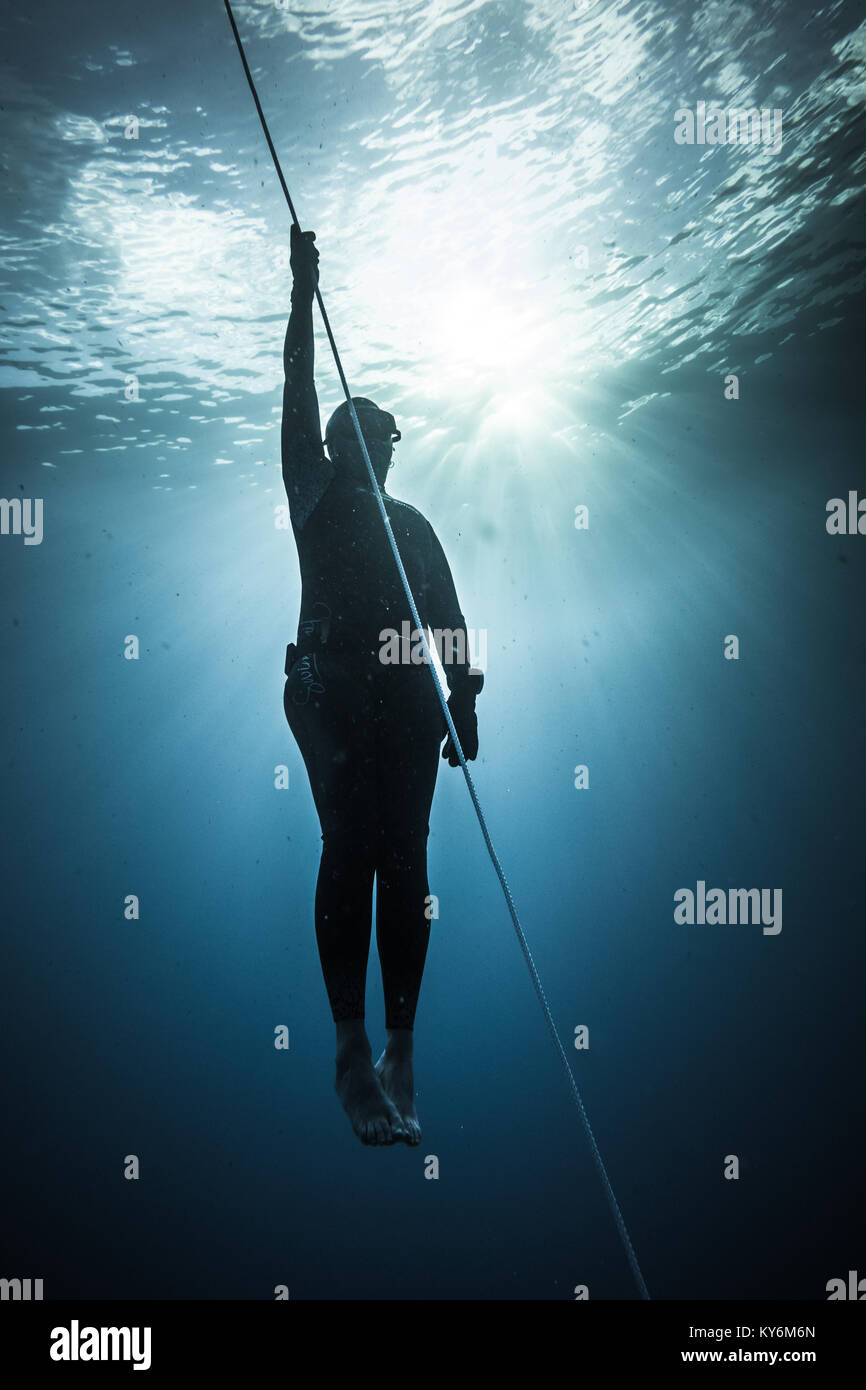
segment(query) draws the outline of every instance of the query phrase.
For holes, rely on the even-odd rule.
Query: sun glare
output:
[[[513,297],[503,294],[497,297],[488,287],[469,284],[455,287],[436,302],[426,326],[431,351],[446,365],[450,362],[462,376],[468,368],[482,375],[495,374],[512,381],[526,371],[532,361],[539,330],[514,310]]]

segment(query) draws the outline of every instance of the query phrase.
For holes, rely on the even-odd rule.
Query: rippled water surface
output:
[[[372,388],[442,453],[473,441],[481,415],[524,430],[541,417],[569,433],[604,370],[628,362],[652,363],[658,391],[683,363],[733,370],[754,363],[751,332],[796,335],[804,310],[812,327],[836,322],[857,276],[855,228],[846,212],[863,189],[862,114],[866,29],[855,5],[582,3],[335,2],[327,5],[238,5],[237,17],[301,220],[319,232],[323,287],[352,379]],[[221,8],[149,6],[128,23],[129,47],[111,42],[98,5],[72,20],[48,6],[6,20],[11,54],[4,103],[4,141],[13,189],[3,220],[4,303],[9,314],[2,381],[15,386],[66,385],[72,397],[104,397],[104,448],[139,448],[156,484],[159,454],[172,487],[189,486],[187,424],[197,440],[219,435],[220,449],[207,465],[234,468],[254,485],[274,455],[280,328],[287,300],[287,216]],[[782,111],[782,146],[685,147],[674,142],[674,111],[697,103]],[[149,438],[123,438],[117,377],[134,371],[148,393]],[[58,418],[42,442],[45,464],[68,468],[69,422]],[[334,405],[339,393],[330,371],[322,393]]]

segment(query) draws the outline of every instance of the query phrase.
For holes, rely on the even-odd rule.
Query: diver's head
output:
[[[352,399],[373,469],[380,487],[384,487],[388,471],[393,463],[393,444],[401,438],[393,416],[377,407],[375,403],[365,398],[356,397]],[[365,480],[368,476],[361,449],[349,411],[348,403],[344,401],[334,411],[326,426],[325,441],[330,456],[340,471]]]

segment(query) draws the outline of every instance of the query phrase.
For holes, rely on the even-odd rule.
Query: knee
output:
[[[379,840],[377,859],[377,868],[383,873],[422,869],[426,870],[426,858],[429,827],[426,823],[422,825],[404,825],[389,832],[384,832]]]
[[[322,861],[333,866],[346,866],[351,865],[361,867],[374,866],[377,855],[377,839],[366,827],[336,823],[325,823],[321,839],[323,844]]]

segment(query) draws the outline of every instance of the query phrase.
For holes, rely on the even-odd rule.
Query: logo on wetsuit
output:
[[[295,705],[308,704],[311,695],[324,693],[325,687],[322,682],[315,654],[306,654],[299,658],[295,666],[302,688],[296,691],[292,698]]]
[[[331,611],[328,606],[320,602],[316,602],[312,609],[313,616],[299,623],[299,635],[309,638],[317,636],[322,644],[327,643],[330,627]]]

